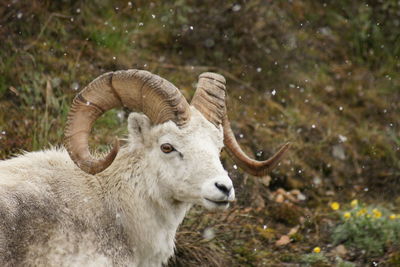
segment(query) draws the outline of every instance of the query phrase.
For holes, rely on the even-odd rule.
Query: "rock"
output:
[[[301,190],[293,189],[295,190],[291,190],[290,193],[292,195],[299,201],[303,201],[306,200],[306,196],[299,191]]]
[[[208,241],[213,239],[215,236],[215,232],[213,228],[212,227],[208,227],[204,230],[203,234],[203,238]]]
[[[338,256],[342,258],[345,256],[346,256],[347,252],[348,252],[344,245],[339,245],[333,249],[332,252],[333,255]]]
[[[286,235],[285,235],[281,236],[281,237],[278,241],[277,240],[275,244],[278,246],[283,246],[288,244],[292,241],[290,241],[290,237]]]
[[[346,158],[345,152],[344,151],[344,147],[340,144],[338,145],[333,146],[332,151],[332,155],[336,158],[341,160],[345,160]]]
[[[284,196],[282,194],[278,194],[275,199],[275,201],[279,203],[283,203],[284,200]]]
[[[287,235],[289,236],[293,235],[297,233],[299,229],[299,226],[298,226],[291,228]]]
[[[270,186],[271,178],[272,180],[271,176],[267,175],[265,176],[260,177],[260,182],[267,187],[269,187]]]
[[[313,178],[313,184],[317,187],[321,185],[322,183],[322,179],[320,177],[316,176]]]

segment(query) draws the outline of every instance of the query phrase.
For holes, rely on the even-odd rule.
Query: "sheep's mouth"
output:
[[[217,201],[206,198],[205,199],[210,202],[211,202],[216,205],[219,206],[225,206],[229,204],[229,201],[227,200]]]

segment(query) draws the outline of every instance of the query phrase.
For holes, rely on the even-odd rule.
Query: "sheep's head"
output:
[[[287,149],[288,145],[283,146],[276,154],[266,161],[255,161],[246,156],[239,146],[230,127],[226,112],[225,89],[225,79],[220,75],[213,73],[203,73],[200,77],[197,89],[190,106],[178,89],[165,79],[142,70],[128,70],[104,74],[93,81],[75,97],[69,116],[65,133],[65,144],[71,158],[79,168],[88,173],[93,174],[99,173],[108,167],[113,161],[118,152],[118,142],[104,159],[96,159],[90,153],[88,147],[88,137],[94,121],[107,110],[117,107],[124,106],[137,111],[141,111],[144,115],[133,113],[129,119],[129,126],[130,138],[137,140],[145,147],[146,153],[149,157],[149,170],[157,172],[159,188],[165,194],[178,201],[201,204],[208,208],[226,207],[229,201],[234,200],[234,192],[231,181],[219,160],[219,154],[224,144],[235,162],[246,171],[257,176],[263,175],[277,163]]]
[[[221,164],[219,157],[223,144],[223,136],[222,127],[218,128],[206,120],[195,108],[191,108],[191,118],[183,128],[170,121],[162,124],[153,125],[146,115],[138,113],[131,113],[128,119],[129,136],[128,141],[132,150],[140,150],[143,155],[147,177],[147,188],[151,188],[151,195],[180,202],[195,204],[200,204],[210,209],[227,207],[229,202],[234,200],[234,191],[231,180]]]

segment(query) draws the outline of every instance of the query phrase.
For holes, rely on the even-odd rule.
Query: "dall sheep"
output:
[[[214,73],[204,73],[200,75],[196,91],[190,105],[173,84],[158,76],[142,70],[127,70],[107,73],[94,80],[75,97],[71,107],[65,131],[65,148],[28,153],[8,160],[0,161],[0,266],[162,266],[174,254],[174,239],[178,227],[193,204],[199,204],[210,210],[224,210],[235,197],[231,180],[220,162],[219,155],[224,145],[238,166],[256,176],[263,175],[278,162],[289,146],[285,145],[267,161],[256,161],[246,156],[240,148],[232,132],[226,112],[226,94],[224,77]],[[88,138],[93,124],[101,114],[115,107],[124,107],[143,113],[131,113],[128,119],[129,136],[126,143],[120,149],[117,141],[110,152],[103,158],[92,155],[89,151]]]

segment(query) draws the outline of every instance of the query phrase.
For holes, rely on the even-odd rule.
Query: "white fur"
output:
[[[161,266],[173,255],[175,234],[186,213],[193,204],[199,204],[209,209],[223,209],[228,206],[227,202],[214,203],[214,201],[234,201],[233,187],[228,195],[216,187],[216,183],[231,189],[232,183],[220,162],[219,155],[223,145],[223,135],[222,128],[218,129],[204,118],[198,111],[192,108],[192,117],[187,126],[179,129],[172,121],[153,126],[145,115],[133,113],[129,116],[129,136],[127,144],[121,148],[116,159],[108,169],[94,176],[85,173],[75,166],[64,149],[57,149],[28,153],[13,159],[0,162],[0,265],[89,266]],[[159,147],[165,142],[174,146],[176,150],[168,154],[163,153]]]

